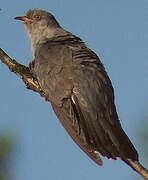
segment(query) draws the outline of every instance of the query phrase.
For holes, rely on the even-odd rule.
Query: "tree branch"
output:
[[[22,79],[25,84],[26,84],[27,88],[39,93],[42,96],[46,99],[47,96],[46,95],[42,89],[40,87],[38,82],[36,78],[34,78],[29,69],[30,68],[18,63],[16,60],[12,59],[0,48],[0,58],[4,64],[6,64],[10,70],[11,71],[13,72]],[[129,159],[125,160],[124,161],[129,165],[142,176],[144,177],[144,179],[148,180],[148,170],[143,167],[139,162],[135,162]]]
[[[121,159],[126,163],[135,171],[139,174],[146,180],[148,180],[148,170],[144,167],[143,166],[140,162],[131,160],[132,159]]]
[[[144,177],[145,180],[148,180],[148,170],[142,166],[139,162],[135,162],[129,159],[128,160],[132,168],[137,172]]]
[[[11,71],[13,72],[22,79],[25,84],[26,84],[27,88],[39,93],[42,96],[46,98],[46,94],[44,92],[40,87],[38,82],[36,78],[33,77],[29,69],[30,68],[18,63],[16,60],[12,59],[0,48],[0,58],[4,64],[6,64],[10,70]]]

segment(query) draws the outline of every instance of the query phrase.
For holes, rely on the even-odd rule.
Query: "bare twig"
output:
[[[26,84],[27,88],[39,93],[42,96],[46,99],[46,95],[42,89],[41,89],[37,80],[32,75],[29,69],[30,68],[18,63],[16,60],[12,59],[0,48],[0,58],[4,64],[6,64],[10,70],[11,71],[13,72],[22,79],[25,84]],[[143,167],[139,162],[135,161],[135,162],[129,159],[123,159],[123,161],[124,161],[130,166],[137,172],[142,176],[144,177],[144,179],[148,180],[148,170]]]
[[[37,92],[42,96],[44,96],[46,99],[46,96],[42,89],[41,89],[37,80],[37,79],[34,78],[30,72],[29,68],[21,64],[19,64],[16,60],[12,59],[0,48],[0,58],[4,64],[6,64],[10,70],[11,71],[13,72],[23,80],[27,87],[27,88]]]
[[[125,161],[128,165],[132,167],[133,171],[134,170],[143,177],[144,177],[145,180],[148,180],[148,170],[141,165],[140,162],[131,160],[132,159],[125,159],[127,160],[123,159],[123,161]]]

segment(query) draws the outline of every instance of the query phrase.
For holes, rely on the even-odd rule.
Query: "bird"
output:
[[[32,9],[27,12],[25,16],[19,16],[14,18],[17,20],[21,20],[28,34],[31,41],[31,46],[33,54],[33,59],[30,63],[29,66],[32,76],[36,78],[40,86],[46,95],[46,100],[50,102],[55,113],[63,126],[74,141],[91,159],[99,165],[103,164],[101,157],[102,156],[115,160],[119,158],[137,171],[141,171],[135,168],[136,165],[146,170],[139,162],[138,154],[134,146],[122,128],[117,112],[115,104],[115,98],[113,86],[103,64],[95,52],[88,48],[82,39],[63,28],[51,13],[40,9]]]

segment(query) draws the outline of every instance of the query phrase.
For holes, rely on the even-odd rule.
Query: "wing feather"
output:
[[[63,106],[61,107],[58,106],[53,103],[51,103],[54,111],[59,119],[61,123],[64,127],[68,133],[80,148],[94,161],[99,165],[102,165],[103,163],[99,155],[99,152],[94,149],[90,144],[88,144],[89,139],[88,135],[86,131],[84,133],[84,126],[82,129],[80,122],[84,120],[82,115],[80,111],[77,111],[77,109],[75,105],[72,101],[71,99],[65,99],[63,103]]]
[[[83,66],[79,66],[77,70],[76,76],[74,80],[74,91],[73,89],[74,94],[77,98],[77,105],[83,115],[84,119],[83,123],[84,123],[87,128],[84,131],[84,135],[86,130],[90,139],[91,145],[99,152],[104,156],[109,158],[116,159],[116,157],[126,158],[130,158],[137,161],[138,157],[137,152],[129,139],[122,129],[116,110],[114,102],[114,94],[111,82],[107,75],[107,74],[97,61],[95,62],[83,62]]]

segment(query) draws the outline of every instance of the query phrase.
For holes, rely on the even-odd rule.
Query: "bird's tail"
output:
[[[146,180],[148,180],[148,170],[141,165],[140,162],[129,159],[121,159],[127,164],[134,170],[139,174]]]

